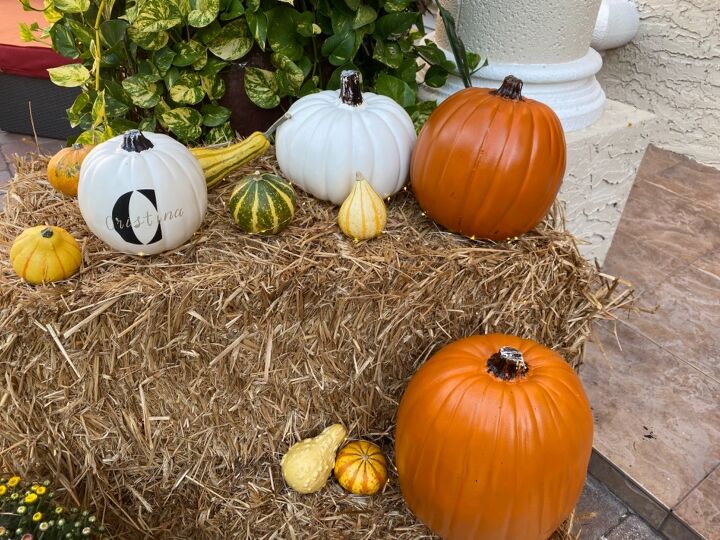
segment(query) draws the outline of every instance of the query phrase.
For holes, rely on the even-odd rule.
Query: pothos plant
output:
[[[405,107],[419,124],[433,110],[435,102],[418,102],[416,74],[426,63],[424,84],[439,88],[457,68],[432,41],[417,42],[425,35],[419,6],[412,0],[44,0],[44,14],[49,26],[21,25],[21,35],[28,41],[49,41],[55,51],[79,62],[48,70],[52,81],[62,87],[81,87],[81,92],[67,112],[71,126],[83,128],[78,142],[98,142],[131,128],[170,132],[185,143],[217,143],[235,138],[229,122],[231,110],[219,103],[226,89],[221,72],[231,62],[242,61],[254,47],[268,55],[275,69],[245,68],[245,92],[259,108],[276,108],[284,97],[295,98],[323,89],[339,87],[339,74],[346,69],[357,69],[362,73],[365,89],[389,96]],[[475,70],[481,64],[478,54],[463,54],[463,67]],[[28,0],[19,0],[26,9],[33,9]]]

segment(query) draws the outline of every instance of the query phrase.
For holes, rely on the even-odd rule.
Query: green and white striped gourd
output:
[[[229,208],[232,218],[247,233],[276,234],[286,227],[294,217],[296,206],[296,198],[294,190],[291,184],[279,176],[257,171],[253,174],[243,177],[233,190],[230,197]]]

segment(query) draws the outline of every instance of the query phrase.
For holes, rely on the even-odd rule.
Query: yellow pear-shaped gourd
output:
[[[345,235],[357,241],[369,239],[378,236],[384,229],[387,219],[387,211],[383,200],[373,189],[367,180],[358,172],[351,192],[341,206],[338,216],[338,224]]]
[[[347,435],[346,429],[340,424],[335,424],[328,427],[316,437],[302,440],[291,446],[281,461],[282,474],[287,484],[295,491],[305,494],[318,491],[325,485],[334,467],[336,451]]]
[[[75,239],[66,231],[59,227],[40,225],[25,230],[16,238],[12,245],[9,256],[13,268],[18,275],[29,283],[34,284],[46,283],[66,279],[72,275],[79,269],[82,259],[81,250]]]

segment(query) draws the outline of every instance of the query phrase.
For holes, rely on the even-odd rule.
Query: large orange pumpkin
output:
[[[396,463],[402,493],[411,510],[434,532],[446,539],[521,540],[546,540],[572,511],[582,491],[591,452],[593,428],[590,407],[579,378],[560,356],[535,342],[508,335],[494,334],[466,338],[443,348],[421,367],[412,378],[399,406],[395,441]]]
[[[57,190],[65,195],[73,197],[77,196],[80,170],[83,161],[87,155],[94,147],[94,145],[73,144],[72,146],[63,148],[54,155],[49,162],[47,171],[49,183]]]
[[[502,240],[522,234],[534,228],[547,213],[560,187],[566,167],[566,147],[563,129],[557,116],[547,105],[521,96],[522,81],[509,75],[498,90],[467,88],[449,97],[432,113],[421,132],[412,156],[411,169],[412,188],[421,207],[435,221],[451,231],[474,237]]]

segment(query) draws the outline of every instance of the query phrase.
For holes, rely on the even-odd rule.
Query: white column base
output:
[[[602,117],[591,126],[567,135],[567,165],[566,174],[558,198],[564,206],[567,227],[579,240],[579,250],[587,260],[603,263],[622,215],[624,207],[634,182],[638,168],[648,143],[660,127],[654,114],[616,101],[608,100]]]
[[[602,57],[594,50],[590,48],[584,57],[570,62],[551,64],[490,64],[474,75],[472,81],[474,87],[498,88],[506,76],[511,74],[524,81],[523,95],[542,102],[551,107],[559,117],[566,132],[578,130],[588,126],[601,117],[606,98],[604,92],[594,75],[602,68]],[[461,80],[457,77],[451,76],[443,88],[432,88],[421,85],[419,95],[421,99],[442,101],[450,95],[464,88]],[[447,57],[453,60],[451,51],[444,50]],[[435,34],[429,34],[426,38],[432,40]],[[418,76],[422,80],[424,72]]]

